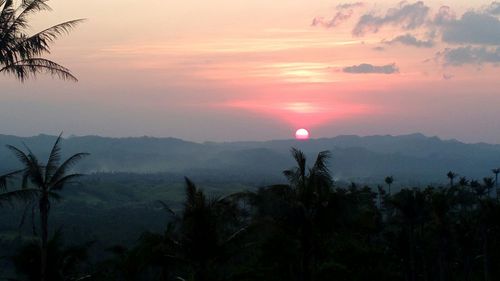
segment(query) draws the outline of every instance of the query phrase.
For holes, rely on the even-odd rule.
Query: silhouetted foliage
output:
[[[0,0],[0,72],[11,74],[21,81],[23,81],[40,73],[48,73],[61,79],[77,81],[76,77],[72,74],[70,70],[52,61],[41,56],[50,53],[50,44],[62,35],[68,33],[83,20],[74,20],[61,23],[45,29],[34,34],[27,34],[30,28],[29,17],[37,13],[50,10],[46,0],[22,0],[17,7],[15,0]]]
[[[450,181],[458,176],[454,173],[447,174],[449,184],[419,188],[401,186],[401,190],[392,194],[381,185],[374,188],[357,183],[343,184],[334,183],[329,168],[330,152],[320,152],[312,165],[308,165],[306,155],[297,149],[291,150],[296,165],[282,173],[288,183],[261,187],[224,196],[210,196],[185,177],[182,204],[161,201],[152,206],[167,217],[163,232],[145,231],[134,244],[109,246],[99,245],[102,249],[91,267],[86,255],[90,244],[84,244],[75,248],[63,246],[57,233],[47,244],[46,280],[121,280],[126,281],[159,280],[190,280],[194,281],[245,280],[301,281],[334,280],[357,281],[371,280],[446,281],[499,280],[500,270],[496,265],[500,262],[500,203],[490,192],[495,184],[494,178],[486,177],[481,181],[461,177],[457,183]],[[42,252],[37,242],[29,242],[12,259],[19,277],[31,280],[41,280]],[[385,179],[389,191],[394,180],[392,176]],[[119,178],[132,176],[120,174]],[[45,166],[38,164],[45,172]]]
[[[71,156],[61,163],[61,135],[56,140],[49,155],[46,164],[42,164],[27,146],[27,153],[16,147],[8,145],[8,147],[16,156],[23,166],[23,169],[19,172],[21,175],[21,189],[17,191],[22,194],[30,195],[34,195],[32,202],[27,206],[31,206],[32,210],[38,209],[40,220],[40,247],[41,251],[40,258],[41,259],[40,266],[41,273],[40,280],[47,280],[45,277],[48,261],[49,213],[51,208],[52,202],[61,200],[60,192],[66,185],[74,183],[83,174],[73,173],[69,173],[75,164],[84,157],[88,155],[87,153],[78,153]]]
[[[48,241],[47,248],[47,259],[46,280],[60,281],[73,280],[83,280],[87,275],[84,271],[84,264],[89,258],[88,252],[92,242],[85,243],[81,245],[67,246],[63,246],[63,236],[61,231],[57,231],[53,237]],[[40,246],[38,241],[32,241],[22,247],[18,253],[11,258],[16,270],[20,275],[30,281],[34,281],[41,280],[41,265]]]

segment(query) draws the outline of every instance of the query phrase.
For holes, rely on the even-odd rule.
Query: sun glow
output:
[[[306,129],[302,128],[300,129],[298,129],[295,134],[295,138],[298,140],[308,140],[309,138],[309,133]]]
[[[305,126],[310,128],[319,126],[336,120],[352,118],[362,115],[373,113],[375,109],[363,104],[347,103],[339,101],[302,101],[284,102],[275,98],[265,98],[261,100],[236,100],[228,102],[222,105],[226,107],[242,109],[263,114],[285,122],[293,128]]]

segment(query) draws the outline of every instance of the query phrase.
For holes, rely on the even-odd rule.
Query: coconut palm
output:
[[[27,146],[27,153],[14,146],[9,145],[7,146],[15,155],[24,167],[21,172],[22,178],[22,189],[37,193],[35,199],[38,204],[38,208],[40,219],[41,243],[41,280],[46,281],[46,274],[49,224],[48,226],[49,213],[52,201],[56,201],[61,199],[59,192],[67,185],[75,182],[83,174],[73,173],[69,173],[72,167],[88,153],[76,153],[60,164],[61,156],[61,143],[62,139],[61,134],[56,140],[53,146],[46,164],[42,164]]]
[[[384,195],[385,197],[385,191],[383,187],[384,186],[379,185],[377,186],[378,194],[378,207],[381,208],[382,208],[382,199]]]
[[[406,244],[408,248],[406,260],[407,266],[407,280],[416,281],[417,271],[416,265],[417,261],[417,229],[421,229],[428,216],[428,209],[426,206],[426,193],[432,192],[432,190],[423,191],[418,189],[403,189],[388,200],[388,206],[396,211],[394,215],[396,219],[401,225],[404,231],[406,238]]]
[[[469,185],[469,180],[465,177],[460,177],[459,182],[459,186],[461,187],[465,187]]]
[[[318,239],[323,234],[331,232],[334,220],[333,209],[335,205],[333,201],[333,181],[327,166],[330,153],[325,151],[319,153],[312,167],[307,166],[306,156],[298,149],[292,148],[291,153],[296,162],[296,166],[283,172],[288,181],[286,185],[275,185],[259,189],[256,193],[251,194],[250,202],[255,208],[255,224],[260,225],[262,229],[271,228],[273,235],[264,243],[265,247],[263,258],[275,254],[274,245],[281,244],[286,247],[287,242],[289,247],[279,258],[286,261],[279,265],[284,267],[279,269],[287,276],[281,279],[275,275],[275,280],[289,280],[308,281],[314,279],[317,253],[322,250],[319,243],[325,243],[324,239]]]
[[[177,272],[176,280],[210,281],[226,279],[230,276],[219,276],[221,269],[227,261],[231,249],[237,249],[233,245],[247,229],[246,225],[242,220],[241,210],[237,203],[231,196],[223,197],[209,197],[190,180],[186,177],[186,195],[182,210],[178,213],[164,203],[161,203],[166,211],[173,217],[164,234],[145,233],[141,238],[141,244],[138,250],[138,254],[142,255],[144,260],[153,265],[161,267],[160,280],[167,280],[168,276],[172,274],[173,268],[187,268],[186,273]]]
[[[17,5],[15,0],[0,0],[0,73],[12,74],[21,81],[23,81],[40,73],[48,73],[61,79],[68,80],[77,81],[76,77],[73,75],[69,69],[49,59],[43,58],[43,55],[50,53],[50,45],[62,35],[67,34],[77,25],[83,21],[81,19],[73,20],[64,22],[45,29],[34,34],[27,34],[30,28],[29,17],[42,11],[50,11],[48,0],[23,0]]]
[[[388,186],[388,191],[390,197],[391,194],[391,186],[394,180],[393,176],[389,176],[385,178],[385,182]]]
[[[447,174],[447,176],[450,181],[450,186],[451,188],[454,184],[454,179],[459,175],[451,171],[450,170]]]
[[[495,174],[495,190],[497,198],[498,198],[498,175],[500,172],[500,168],[495,168],[497,169],[492,169],[493,174]]]
[[[478,198],[482,198],[486,193],[486,186],[482,185],[481,184],[478,180],[471,180],[470,182],[470,186],[473,191]]]
[[[486,187],[487,191],[488,198],[489,196],[490,198],[491,190],[494,186],[494,179],[491,177],[485,177],[483,180],[484,186]]]

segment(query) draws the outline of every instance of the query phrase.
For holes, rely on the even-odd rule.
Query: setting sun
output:
[[[298,140],[305,140],[309,139],[309,134],[308,130],[301,128],[302,129],[298,129],[295,134],[295,138]]]

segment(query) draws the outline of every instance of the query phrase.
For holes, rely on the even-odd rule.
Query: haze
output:
[[[263,140],[293,137],[297,128],[307,128],[313,138],[350,134],[404,134],[417,132],[470,142],[500,143],[500,83],[497,66],[500,61],[500,3],[488,1],[428,1],[422,2],[372,1],[364,3],[302,0],[272,1],[241,1],[89,0],[51,0],[52,13],[44,13],[34,20],[33,31],[69,19],[88,18],[87,22],[55,44],[51,57],[69,68],[80,78],[78,83],[63,82],[46,77],[21,84],[11,77],[1,76],[0,121],[1,133],[25,136],[42,133],[56,134],[63,130],[68,135],[143,136],[177,137],[197,141]]]

